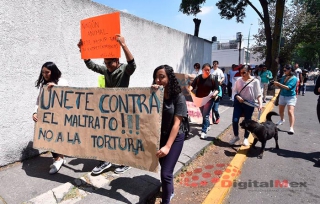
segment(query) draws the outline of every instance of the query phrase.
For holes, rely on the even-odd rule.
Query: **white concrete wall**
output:
[[[218,60],[219,62],[219,67],[231,67],[232,64],[239,64],[239,50],[235,49],[228,49],[224,50],[213,50],[212,53],[212,60]],[[241,62],[245,61],[243,49],[241,52]]]
[[[232,64],[239,64],[239,50],[235,49],[226,49],[224,50],[212,50],[212,60],[218,60],[219,62],[219,67],[231,67]],[[249,64],[254,65],[258,65],[263,63],[264,62],[260,60],[256,60],[256,55],[251,53],[250,57]],[[241,64],[245,64],[246,62],[246,55],[244,49],[241,49],[240,56],[240,60]]]
[[[14,0],[9,1],[1,0],[0,15],[0,64],[0,105],[0,166],[5,165],[38,153],[31,149],[32,145],[34,124],[31,118],[33,112],[38,91],[35,87],[35,82],[39,75],[42,64],[49,60],[56,63],[63,74],[63,78],[67,79],[71,86],[97,86],[97,74],[87,69],[80,57],[79,51],[76,45],[80,37],[80,20],[94,16],[114,12],[115,10],[88,0],[30,0],[26,1]],[[138,68],[131,78],[130,87],[145,87],[151,85],[153,69],[159,65],[164,64],[172,65],[177,72],[186,73],[192,71],[194,62],[211,62],[211,42],[172,29],[125,13],[121,13],[121,32],[126,39],[128,46],[135,58]],[[119,61],[125,62],[124,53]],[[102,59],[95,62],[103,63]]]

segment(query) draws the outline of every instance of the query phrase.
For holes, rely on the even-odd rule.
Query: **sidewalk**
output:
[[[67,158],[67,164],[63,166],[57,174],[53,175],[49,175],[49,165],[53,162],[49,153],[16,164],[10,165],[0,170],[0,204],[33,203],[44,203],[53,204],[60,203],[64,204],[77,203],[93,203],[97,204],[102,203],[144,203],[158,191],[161,185],[159,173],[153,173],[133,168],[122,174],[114,174],[114,166],[110,168],[102,174],[98,176],[92,176],[91,171],[98,163],[99,161],[75,158]],[[209,145],[214,137],[218,137],[227,128],[231,125],[231,120],[233,109],[231,106],[232,102],[225,98],[220,106],[221,122],[217,125],[211,126],[207,140],[200,140],[198,131],[200,127],[192,125],[193,129],[191,133],[196,135],[185,141],[183,149],[174,172],[176,174],[186,165],[192,161],[201,151],[201,150]]]

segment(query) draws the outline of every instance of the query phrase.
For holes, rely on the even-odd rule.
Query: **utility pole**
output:
[[[249,60],[249,46],[250,42],[249,44],[250,36],[250,32],[252,24],[251,24],[249,29],[248,40],[247,51],[246,60],[246,64],[248,64]]]
[[[240,66],[241,62],[241,50],[242,36],[241,32],[238,32],[237,35],[238,35],[237,38],[239,39],[237,39],[239,43],[239,61],[238,63]]]

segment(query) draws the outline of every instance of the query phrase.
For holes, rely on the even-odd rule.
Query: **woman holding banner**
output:
[[[250,66],[248,65],[243,65],[239,70],[242,77],[237,80],[234,87],[233,93],[235,94],[234,99],[234,105],[233,103],[234,108],[233,112],[232,121],[234,136],[229,143],[232,145],[238,141],[239,141],[239,120],[243,113],[246,120],[251,120],[253,113],[254,109],[256,106],[260,112],[262,108],[261,92],[260,83],[258,79],[251,77],[249,72]],[[248,146],[249,144],[248,138],[250,133],[245,129],[244,140],[243,145]],[[255,104],[255,100],[257,100],[259,104]]]
[[[162,194],[162,204],[169,204],[174,195],[173,175],[173,171],[176,164],[181,153],[184,141],[185,135],[181,128],[182,121],[184,117],[187,117],[187,108],[185,98],[183,94],[181,93],[181,89],[177,79],[174,73],[173,68],[167,65],[161,65],[154,70],[153,77],[153,82],[152,89],[157,90],[160,86],[164,86],[164,94],[163,107],[161,128],[160,149],[158,150],[156,155],[159,159],[161,170]]]
[[[50,88],[55,85],[64,86],[68,86],[68,85],[67,81],[61,78],[61,72],[58,68],[55,63],[51,62],[47,62],[43,64],[35,87],[40,88],[39,94],[36,103],[35,111],[32,116],[34,123],[38,121],[37,113],[40,97],[41,94],[43,90],[43,86],[46,85]],[[63,155],[56,153],[52,152],[53,160],[53,164],[50,165],[49,175],[50,174],[54,174],[58,172],[63,164],[67,162],[65,160]]]
[[[190,87],[190,91],[195,90],[197,91],[195,93],[196,97],[202,98],[207,97],[212,91],[213,93],[211,97],[211,98],[207,103],[200,107],[200,109],[203,118],[202,127],[201,139],[205,139],[207,136],[207,131],[210,125],[210,123],[209,119],[211,108],[212,110],[214,100],[219,92],[219,87],[218,89],[219,84],[212,78],[210,74],[211,66],[208,62],[202,66],[202,74],[196,77],[192,83]]]

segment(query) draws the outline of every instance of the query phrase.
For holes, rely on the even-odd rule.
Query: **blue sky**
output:
[[[94,1],[115,9],[129,13],[134,15],[178,30],[193,35],[194,33],[194,25],[193,18],[196,16],[188,16],[179,11],[181,0],[92,0]],[[221,19],[218,8],[215,5],[218,0],[209,0],[202,6],[202,12],[197,15],[196,18],[202,19],[199,32],[199,37],[211,40],[212,36],[217,36],[219,42],[227,42],[228,40],[232,40],[236,38],[236,33],[241,31],[244,36],[244,47],[246,44],[251,23],[252,24],[250,32],[252,40],[252,34],[256,34],[258,31],[258,16],[254,10],[249,6],[246,9],[246,17],[243,24],[241,23],[237,23],[235,19],[229,20]],[[260,6],[257,2],[256,7],[261,10]],[[250,41],[250,47],[254,42]]]

